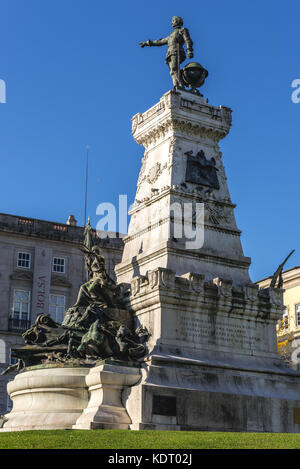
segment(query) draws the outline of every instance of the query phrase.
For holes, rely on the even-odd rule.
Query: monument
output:
[[[225,106],[212,106],[194,87],[202,85],[208,73],[200,64],[193,62],[180,70],[179,65],[184,57],[182,50],[185,43],[190,59],[193,53],[192,42],[181,18],[175,17],[172,22],[174,30],[167,38],[139,44],[143,46],[168,46],[167,60],[175,89],[165,93],[159,102],[145,112],[136,114],[131,121],[134,140],[145,149],[137,185],[135,201],[131,210],[131,219],[121,264],[116,266],[117,281],[132,284],[128,304],[135,314],[136,325],[141,324],[149,330],[148,354],[142,366],[142,381],[125,391],[126,407],[132,420],[131,429],[236,431],[255,432],[300,432],[300,375],[287,368],[277,354],[276,324],[283,311],[283,289],[272,287],[261,291],[251,282],[248,272],[251,260],[244,255],[234,213],[235,206],[231,199],[219,144],[229,133],[232,122],[232,110]]]
[[[300,375],[286,366],[277,354],[276,324],[283,311],[283,290],[275,285],[261,291],[251,282],[248,271],[251,260],[244,255],[234,213],[235,206],[231,199],[219,144],[229,133],[232,121],[229,107],[210,105],[198,90],[204,83],[209,73],[197,62],[192,62],[179,69],[186,57],[193,58],[193,42],[180,17],[172,17],[173,32],[167,38],[139,43],[143,47],[168,45],[166,60],[174,86],[149,110],[135,115],[132,120],[133,138],[145,149],[128,231],[121,263],[116,266],[117,283],[110,279],[106,272],[104,260],[98,247],[93,245],[88,222],[84,246],[88,279],[80,289],[76,303],[66,311],[65,318],[61,326],[43,314],[24,335],[25,346],[15,351],[19,373],[7,388],[13,402],[13,411],[4,417],[1,431],[61,428],[87,429],[100,428],[266,432],[300,432]]]

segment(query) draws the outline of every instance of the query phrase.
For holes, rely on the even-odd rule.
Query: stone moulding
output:
[[[167,217],[149,225],[148,227],[140,231],[135,233],[134,235],[126,236],[124,239],[124,244],[126,244],[133,240],[138,238],[164,224],[174,220],[174,217]],[[206,230],[210,230],[224,233],[229,235],[234,236],[240,237],[242,233],[240,230],[235,230],[229,229],[223,226],[217,225],[219,226],[208,225],[210,224],[205,223],[204,226]]]
[[[187,136],[198,137],[218,142],[227,135],[231,126],[231,109],[223,106],[217,107],[209,105],[205,102],[202,103],[196,102],[189,96],[183,97],[178,93],[171,91],[164,95],[161,101],[144,113],[138,113],[132,119],[132,132],[136,141],[147,148],[161,139],[164,139],[169,132],[180,133]]]
[[[14,272],[10,275],[10,279],[13,280],[30,281],[32,281],[33,277],[33,276],[32,272],[26,272],[16,271],[18,272]]]
[[[169,133],[180,133],[192,137],[196,137],[213,140],[214,142],[218,142],[226,137],[228,130],[227,128],[219,128],[212,123],[211,125],[202,125],[196,122],[188,122],[182,118],[177,118],[174,116],[166,117],[141,134],[135,133],[134,137],[137,143],[144,146],[147,149],[158,141],[163,139],[169,135]]]
[[[212,264],[220,266],[229,266],[234,269],[240,269],[247,270],[251,262],[251,258],[236,259],[232,259],[224,258],[204,252],[198,253],[187,252],[184,248],[180,249],[177,244],[174,248],[174,243],[170,242],[169,243],[161,245],[160,248],[148,255],[149,256],[141,257],[137,256],[135,261],[127,262],[118,265],[116,271],[117,275],[121,275],[128,274],[131,270],[133,266],[140,269],[147,265],[148,262],[158,262],[166,253],[170,254],[171,253],[184,257],[196,259],[198,261],[203,261]]]
[[[187,95],[183,97],[178,93],[172,90],[168,92],[162,97],[161,101],[145,112],[136,114],[132,119],[132,132],[135,133],[138,127],[143,127],[151,120],[155,118],[167,110],[180,110],[187,111],[191,114],[194,113],[199,116],[209,119],[223,122],[230,127],[232,123],[232,111],[229,107],[223,106],[218,107],[209,105],[206,100],[201,103],[197,102]]]
[[[169,221],[169,218],[165,218],[160,220],[159,221],[152,224],[140,231],[135,233],[135,234],[130,236],[126,236],[124,239],[124,244],[128,243],[133,240],[138,238],[146,233],[148,233],[159,226],[161,226]]]
[[[151,194],[151,196],[146,200],[135,202],[128,213],[131,215],[141,210],[145,207],[149,206],[163,198],[168,195],[172,195],[179,196],[188,201],[203,202],[214,205],[221,208],[223,207],[227,209],[235,209],[236,205],[229,201],[224,200],[220,201],[207,197],[204,198],[202,194],[197,191],[197,189],[192,192],[182,187],[174,186],[165,186],[160,189],[156,189],[155,193]],[[241,233],[240,229],[236,231]]]
[[[155,105],[143,114],[141,113],[136,114],[132,119],[132,132],[134,133],[139,125],[144,125],[155,116],[155,117],[165,111],[165,105],[163,101],[160,101],[159,103]]]
[[[221,312],[222,304],[231,305],[231,311],[240,313],[241,309],[248,315],[277,321],[281,317],[283,306],[283,290],[270,288],[263,290],[259,290],[257,286],[253,284],[249,284],[242,287],[234,286],[231,280],[217,278],[207,282],[204,275],[193,273],[188,273],[179,277],[171,270],[162,268],[158,268],[148,272],[146,276],[139,276],[134,278],[131,282],[131,288],[130,303],[133,310],[137,312],[143,302],[148,302],[146,297],[153,294],[153,292],[164,293],[165,291],[169,294],[164,297],[164,302],[173,303],[177,304],[179,301],[187,306],[196,302],[205,304],[209,299],[217,301],[218,307]]]
[[[58,276],[53,275],[52,277],[51,275],[51,285],[54,286],[60,286],[68,288],[70,288],[72,287],[72,283],[67,280],[68,279],[62,278]]]

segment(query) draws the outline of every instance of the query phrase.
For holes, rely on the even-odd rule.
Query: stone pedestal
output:
[[[135,201],[131,211],[131,219],[121,264],[116,266],[117,279],[130,285],[131,293],[127,304],[135,313],[136,326],[143,325],[152,334],[148,343],[148,355],[144,361],[141,382],[126,391],[126,408],[132,421],[131,429],[291,432],[300,432],[300,374],[290,370],[277,355],[276,324],[283,314],[283,291],[275,288],[260,290],[251,281],[248,273],[250,258],[244,256],[229,191],[219,141],[228,134],[231,124],[231,109],[212,106],[202,97],[185,92],[169,91],[150,110],[133,117],[133,135],[137,143],[146,147],[139,177]],[[178,234],[177,228],[182,220],[192,231],[198,223],[202,226],[203,242],[195,247],[189,243],[188,230]],[[205,212],[202,218],[197,216],[196,204],[202,204]]]
[[[126,407],[132,422],[131,429],[226,431],[273,432],[300,432],[300,424],[293,416],[300,410],[300,375],[287,367],[277,354],[276,333],[276,323],[282,312],[282,290],[275,289],[259,290],[253,283],[242,287],[233,286],[231,281],[218,279],[206,283],[202,275],[190,274],[178,277],[171,271],[161,268],[150,271],[146,276],[136,278],[132,281],[130,303],[136,315],[137,323],[147,327],[152,334],[148,344],[149,354],[144,363],[140,383],[126,391]]]
[[[113,365],[105,363],[105,364],[92,368],[90,372],[86,377],[86,383],[90,397],[88,404],[72,429],[129,429],[130,424],[132,423],[122,401],[122,394],[125,389],[134,385],[140,380],[141,376],[139,368],[127,366]]]
[[[45,368],[22,372],[17,375],[13,381],[8,383],[8,393],[13,403],[13,408],[11,412],[5,416],[8,420],[0,431],[46,430],[65,429],[71,429],[86,406],[88,402],[88,392],[85,381],[86,376],[90,370],[89,368]]]

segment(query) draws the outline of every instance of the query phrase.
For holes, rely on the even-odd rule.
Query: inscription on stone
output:
[[[158,415],[171,416],[175,416],[177,415],[176,410],[176,397],[168,396],[157,395],[153,395],[153,404],[152,413]]]
[[[300,408],[294,408],[294,423],[296,424],[300,424]]]
[[[244,324],[227,321],[221,319],[214,323],[210,318],[196,316],[195,314],[181,313],[178,318],[177,337],[180,340],[184,340],[190,342],[211,345],[220,345],[246,349],[258,349],[261,339],[258,335],[254,326],[250,324]]]

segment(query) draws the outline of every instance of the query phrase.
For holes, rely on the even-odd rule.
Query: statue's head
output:
[[[172,26],[175,27],[179,27],[183,26],[183,20],[182,18],[178,16],[174,16],[172,19]]]
[[[100,247],[96,245],[97,246],[93,246],[91,250],[94,255],[96,256],[103,257],[102,254],[101,249]]]

